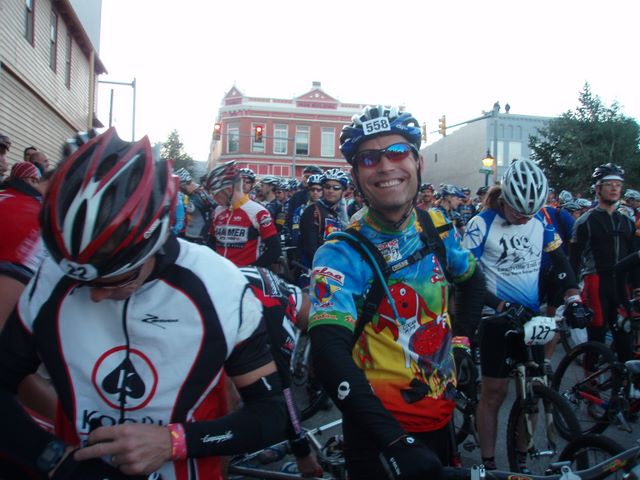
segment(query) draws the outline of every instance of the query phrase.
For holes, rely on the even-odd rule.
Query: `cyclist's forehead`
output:
[[[391,145],[398,143],[407,143],[406,139],[400,135],[396,134],[387,134],[368,139],[361,143],[359,147],[358,151],[383,149]]]

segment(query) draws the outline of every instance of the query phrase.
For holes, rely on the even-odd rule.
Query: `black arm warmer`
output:
[[[344,415],[359,426],[363,430],[370,433],[373,440],[382,449],[406,433],[394,417],[384,407],[379,399],[374,393],[364,374],[355,364],[351,356],[351,348],[353,341],[353,333],[345,327],[330,325],[321,325],[310,329],[309,333],[311,341],[313,365],[315,373],[334,402]],[[339,399],[337,395],[338,389],[342,384],[342,391],[348,385],[349,393],[343,399]]]
[[[567,257],[561,248],[558,248],[548,253],[550,257],[553,267],[553,273],[559,281],[564,293],[570,288],[577,289],[578,287],[576,277]]]
[[[485,300],[486,286],[485,277],[477,264],[473,275],[464,282],[455,285],[456,292],[455,297],[455,323],[453,326],[453,334],[465,336],[473,340],[481,318],[482,309]]]
[[[497,309],[499,305],[502,300],[493,293],[488,290],[485,287],[484,300],[484,304],[495,310],[497,310]]]
[[[263,252],[253,264],[254,266],[263,267],[268,267],[277,261],[281,254],[281,248],[279,235],[276,234],[264,240],[265,248]]]
[[[228,455],[254,451],[282,441],[285,437],[285,430],[287,423],[287,413],[278,373],[273,373],[245,387],[238,389],[243,401],[242,408],[230,414],[215,420],[182,424],[185,428],[188,457],[202,457],[216,455]]]

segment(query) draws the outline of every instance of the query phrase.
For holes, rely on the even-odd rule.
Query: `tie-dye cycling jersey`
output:
[[[372,320],[365,328],[353,349],[352,357],[357,366],[363,370],[376,395],[406,430],[412,432],[429,431],[441,428],[449,422],[454,406],[455,372],[451,350],[451,326],[448,311],[448,283],[435,256],[430,253],[422,259],[392,273],[387,284],[399,318],[395,318],[392,305],[386,295],[382,300]],[[344,240],[327,241],[315,254],[312,272],[310,329],[322,325],[339,325],[353,330],[364,299],[373,279],[372,270],[362,257]],[[377,246],[390,266],[399,265],[424,246],[420,236],[421,228],[414,212],[407,228],[400,232],[386,231],[374,225],[368,214],[351,225],[357,229]],[[455,282],[464,281],[472,275],[476,266],[474,257],[460,246],[453,229],[441,234],[446,248],[448,268]],[[448,222],[438,211],[429,211],[436,227]]]

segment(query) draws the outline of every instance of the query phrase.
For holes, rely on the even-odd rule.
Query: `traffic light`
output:
[[[256,125],[254,128],[254,142],[257,143],[262,143],[263,141],[263,126],[261,125]]]
[[[442,136],[446,136],[446,117],[444,114],[443,116],[439,118],[439,132]]]
[[[219,140],[221,139],[222,125],[221,123],[215,123],[214,126],[214,140]]]

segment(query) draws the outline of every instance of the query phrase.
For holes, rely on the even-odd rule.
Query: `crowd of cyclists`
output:
[[[342,129],[339,147],[350,169],[305,167],[301,180],[257,175],[234,162],[221,163],[197,181],[187,169],[172,170],[171,161],[161,160],[146,138],[131,143],[120,140],[114,130],[80,135],[67,143],[64,158],[43,189],[37,190],[41,173],[18,163],[0,187],[0,210],[5,219],[24,201],[29,208],[0,242],[0,276],[20,286],[11,295],[3,293],[4,326],[0,339],[0,454],[7,478],[101,479],[137,478],[224,479],[222,456],[259,449],[288,437],[301,474],[317,476],[323,473],[305,439],[291,399],[287,366],[293,340],[292,325],[309,331],[314,377],[342,413],[346,466],[351,480],[437,478],[442,466],[450,463],[454,445],[451,425],[456,387],[452,348],[453,336],[466,336],[479,350],[482,383],[477,415],[482,464],[496,470],[495,445],[499,410],[506,395],[509,364],[523,355],[522,338],[508,334],[512,324],[483,324],[482,316],[502,311],[510,322],[524,324],[544,307],[549,315],[563,304],[565,317],[572,328],[587,328],[589,340],[603,341],[610,330],[621,361],[635,355],[635,337],[617,321],[620,311],[631,312],[633,299],[640,299],[640,269],[635,268],[640,247],[640,192],[624,187],[624,170],[608,162],[594,168],[592,193],[552,190],[543,171],[529,159],[514,159],[498,184],[472,191],[461,185],[420,183],[430,177],[420,153],[421,127],[410,112],[370,105]],[[27,378],[35,377],[48,390],[45,402],[32,390],[16,395]],[[552,343],[535,353],[551,370]],[[526,472],[526,452],[522,451],[521,472]],[[631,269],[616,268],[624,258]],[[4,255],[12,249],[24,255]]]

